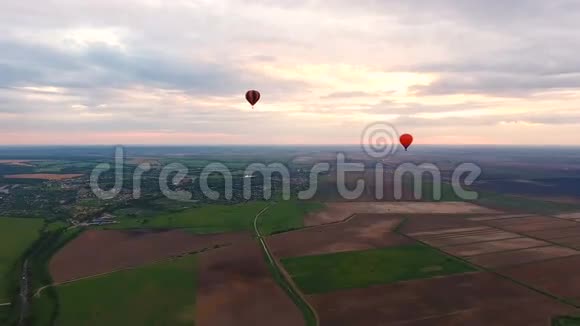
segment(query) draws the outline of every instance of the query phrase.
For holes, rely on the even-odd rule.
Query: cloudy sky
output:
[[[57,0],[35,1],[3,1],[0,5],[0,144],[357,144],[366,125],[375,122],[389,122],[400,132],[414,133],[417,144],[580,144],[580,1],[422,0],[391,1],[387,0],[172,0]],[[246,89],[259,89],[263,97],[253,111],[244,98]]]

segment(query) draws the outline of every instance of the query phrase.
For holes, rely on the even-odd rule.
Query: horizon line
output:
[[[304,147],[327,146],[346,146],[351,147],[355,146],[359,147],[363,145],[359,144],[278,144],[197,144],[173,144],[169,143],[165,144],[145,144],[133,143],[131,144],[0,144],[0,148],[5,147],[81,147],[114,147],[118,146],[125,147],[180,147],[197,147],[201,146],[210,147],[247,147],[251,146],[266,147]],[[458,147],[466,146],[467,147],[505,147],[580,147],[580,144],[479,144],[468,143],[464,144],[413,144],[412,147],[435,147],[439,146]]]

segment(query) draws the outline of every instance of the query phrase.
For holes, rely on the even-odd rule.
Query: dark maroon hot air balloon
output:
[[[256,90],[250,90],[246,92],[245,97],[248,102],[252,105],[252,107],[259,101],[260,97],[260,93]]]

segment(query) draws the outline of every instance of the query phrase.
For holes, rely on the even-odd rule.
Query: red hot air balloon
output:
[[[258,102],[260,98],[260,94],[258,91],[254,90],[250,90],[246,92],[245,97],[248,102],[252,105],[252,108]]]
[[[409,134],[404,134],[400,136],[400,140],[401,146],[402,144],[405,149],[406,152],[408,148],[412,143],[413,141],[413,136]]]

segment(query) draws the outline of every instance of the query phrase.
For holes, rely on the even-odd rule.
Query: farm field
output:
[[[2,217],[0,220],[0,239],[1,244],[0,249],[0,303],[10,302],[12,297],[15,286],[15,282],[19,277],[20,266],[16,265],[21,257],[39,236],[44,223],[43,219],[21,218],[10,218]]]
[[[82,174],[60,174],[40,173],[35,173],[31,174],[22,174],[4,175],[4,178],[9,179],[30,179],[51,180],[63,180],[76,178],[84,175]]]
[[[454,258],[442,254],[431,248],[421,245],[405,245],[395,247],[338,253],[282,259],[282,263],[297,284],[306,294],[321,293],[343,289],[368,287],[373,285],[393,283],[399,281],[416,279],[474,271],[474,268]]]
[[[131,325],[194,325],[197,272],[197,255],[190,255],[182,258],[146,266],[136,269],[121,271],[103,276],[58,286],[56,290],[59,302],[59,310],[56,325],[62,326],[93,325],[97,326],[104,325],[120,326]]]
[[[536,263],[503,268],[498,270],[498,272],[509,277],[567,300],[576,303],[580,303],[580,275],[574,271],[580,270],[580,256],[576,256],[554,259]]]
[[[578,221],[580,221],[580,212],[574,212],[572,213],[565,213],[556,215],[556,217],[560,218],[573,220]]]
[[[425,232],[408,233],[406,234],[434,247],[441,247],[465,244],[477,243],[481,242],[517,238],[517,234],[485,226],[480,226],[476,227],[444,229],[440,230]]]
[[[323,204],[316,202],[292,201],[281,201],[277,202],[261,215],[258,226],[262,235],[268,235],[285,231],[297,229],[304,227],[304,220],[306,215],[311,212],[320,210],[324,208]]]
[[[29,164],[32,160],[16,160],[4,159],[0,159],[0,164],[12,165],[17,166],[24,166],[28,167],[33,165]]]
[[[121,218],[118,224],[112,224],[98,228],[107,229],[161,229],[184,228],[193,233],[203,234],[208,233],[215,233],[237,231],[248,231],[253,229],[253,220],[255,215],[262,209],[269,204],[265,202],[248,202],[248,203],[233,205],[204,205],[200,207],[189,208],[181,211],[160,213],[146,218]]]
[[[272,325],[289,326],[297,326],[304,325],[304,318],[301,311],[279,285],[275,281],[257,241],[252,239],[242,243],[201,253],[198,255],[198,282],[196,308],[196,326],[203,326],[268,326]]]
[[[204,234],[237,231],[248,231],[253,230],[253,223],[254,217],[260,210],[269,205],[272,205],[260,218],[258,226],[264,235],[297,229],[304,227],[304,218],[308,212],[315,211],[322,208],[323,204],[315,202],[291,201],[281,201],[274,203],[263,202],[257,201],[234,205],[223,205],[209,204],[198,207],[188,208],[175,212],[147,212],[144,217],[130,217],[122,214],[119,221],[121,223],[97,227],[101,229],[165,229],[180,228],[196,234]]]
[[[314,255],[338,252],[370,249],[410,243],[413,241],[392,231],[403,221],[394,214],[357,214],[345,222],[323,225],[285,233],[271,235],[267,241],[274,255],[281,258]]]
[[[562,229],[580,226],[580,224],[574,221],[542,216],[531,216],[529,217],[524,217],[505,219],[486,221],[484,224],[510,231],[524,233],[534,231],[541,231],[551,229]]]
[[[524,249],[474,256],[467,259],[472,263],[490,268],[497,268],[501,267],[528,263],[537,262],[545,260],[563,257],[578,255],[580,254],[580,252],[576,250],[568,248],[556,246],[546,246],[544,247],[526,248]]]
[[[309,299],[319,313],[321,326],[340,325],[367,325],[371,326],[388,325],[406,325],[417,326],[440,325],[491,325],[548,326],[553,317],[577,312],[574,308],[542,295],[527,288],[485,272],[478,272],[390,284],[311,295]]]
[[[59,251],[50,261],[50,271],[54,282],[60,283],[146,264],[173,257],[217,247],[231,245],[241,241],[247,241],[250,237],[250,233],[233,233],[202,235],[196,235],[179,230],[89,230],[84,232]]]
[[[573,249],[561,246],[557,246],[552,243],[528,237],[522,234],[504,230],[514,229],[506,226],[512,226],[511,220],[525,220],[524,225],[530,225],[528,216],[518,218],[500,218],[493,220],[486,220],[479,222],[489,224],[495,221],[501,221],[504,229],[483,225],[469,227],[441,229],[429,231],[406,233],[407,235],[450,254],[462,257],[474,264],[488,268],[497,268],[505,266],[535,262],[555,258],[578,255],[580,252]],[[564,220],[554,219],[556,223]],[[547,225],[543,227],[551,228]]]
[[[453,214],[403,214],[405,219],[398,230],[401,233],[406,234],[418,232],[425,232],[453,228],[466,228],[479,227],[482,225],[470,219],[472,217],[477,216],[482,218],[491,216],[487,214],[468,215],[460,214],[455,215]]]
[[[305,224],[311,226],[342,221],[356,213],[379,214],[449,214],[455,215],[480,214],[493,214],[495,211],[469,203],[463,202],[438,202],[434,203],[428,202],[345,202],[337,203],[327,203],[326,208],[316,212],[307,215],[305,219]]]
[[[479,242],[473,243],[448,246],[442,249],[443,250],[448,253],[457,256],[466,257],[505,251],[538,247],[546,246],[550,243],[530,238],[517,237],[503,240]]]

